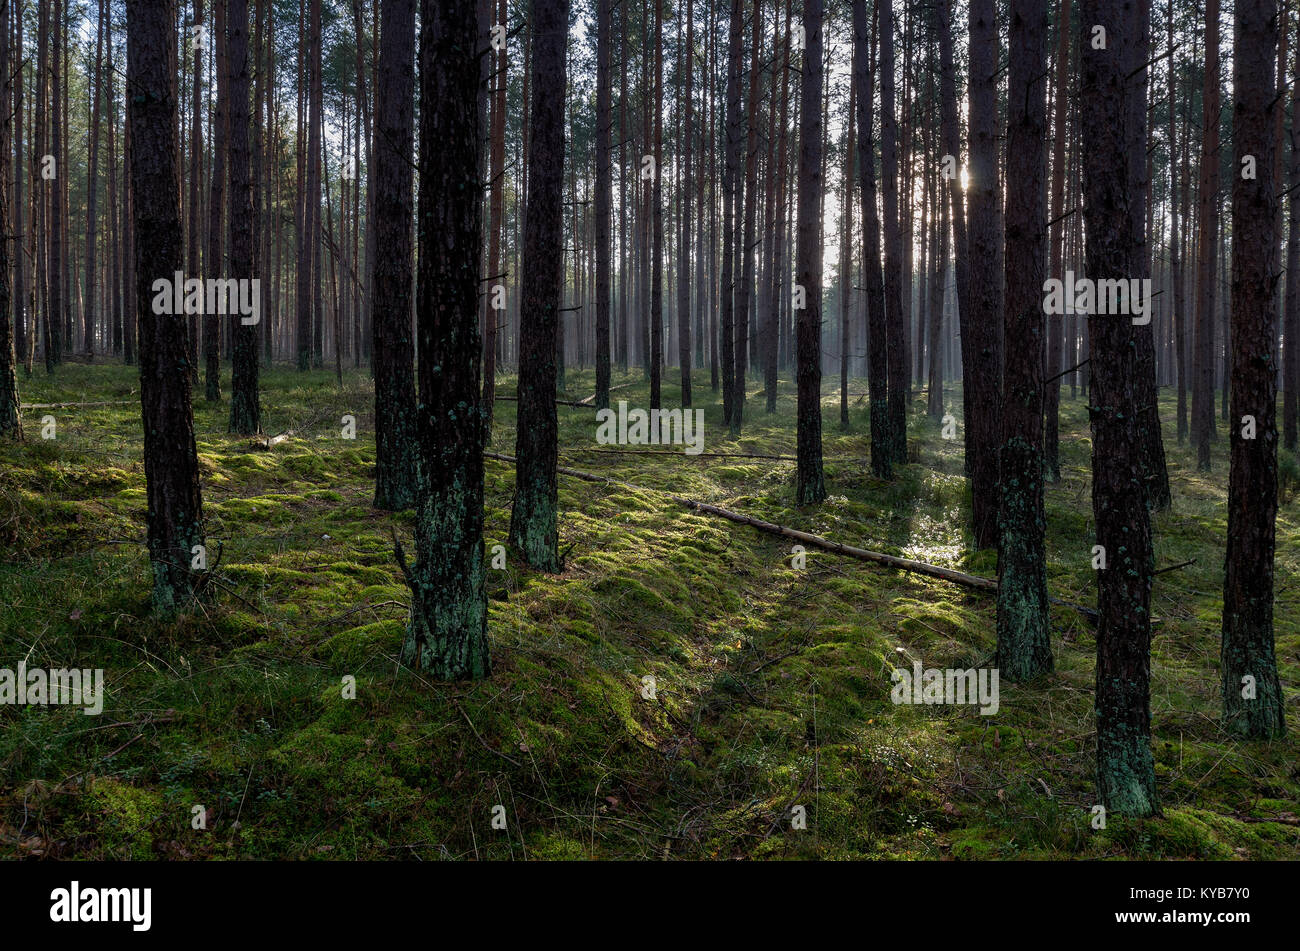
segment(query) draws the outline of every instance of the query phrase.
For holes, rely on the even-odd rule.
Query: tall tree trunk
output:
[[[741,214],[742,187],[740,169],[743,148],[740,82],[742,70],[743,36],[743,8],[741,0],[731,0],[729,16],[725,122],[726,140],[723,185],[724,196],[719,341],[721,360],[724,423],[730,427],[736,410],[735,365],[735,322],[746,318],[739,310],[736,265],[739,256],[736,247],[736,220]]]
[[[208,280],[224,277],[222,250],[224,195],[228,149],[227,130],[227,113],[229,102],[229,83],[225,40],[227,0],[213,0],[213,47],[214,77],[217,88],[216,107],[212,123],[213,155],[209,203],[209,220],[208,241],[203,270]],[[221,360],[220,327],[217,315],[205,312],[203,319],[205,374],[205,399],[213,403],[220,399]]]
[[[106,0],[100,0],[97,14],[96,49],[92,75],[86,79],[90,87],[89,148],[86,194],[85,277],[83,324],[84,347],[87,358],[93,361],[94,353],[97,273],[95,265],[96,257],[99,139],[100,121],[100,99],[102,95],[103,36],[106,28],[107,8]]]
[[[325,315],[323,303],[323,247],[320,204],[322,188],[322,169],[321,165],[323,128],[322,49],[323,44],[321,0],[311,0],[308,42],[308,74],[309,78],[308,101],[306,198],[306,222],[305,229],[309,249],[311,285],[312,335],[312,365],[321,369],[324,365],[324,337]]]
[[[1300,17],[1297,17],[1297,41],[1295,45],[1295,72],[1291,85],[1292,120],[1289,129],[1290,143],[1289,170],[1289,221],[1287,251],[1283,367],[1283,446],[1293,453],[1297,448],[1297,418],[1300,405]]]
[[[654,175],[650,187],[652,214],[652,249],[650,307],[651,332],[650,375],[650,408],[661,408],[661,385],[663,358],[663,266],[664,252],[662,138],[663,123],[662,12],[663,0],[652,0],[654,7],[654,83],[652,94],[654,117],[653,141]]]
[[[909,334],[907,312],[903,310],[902,288],[902,245],[900,229],[893,37],[893,0],[881,0],[879,8],[881,97],[881,148],[884,230],[884,287],[887,337],[889,394],[888,399],[889,427],[885,434],[895,463],[903,466],[907,461],[907,423],[906,412],[910,383],[907,339]]]
[[[998,544],[997,659],[1003,678],[1025,682],[1052,670],[1045,555],[1045,526],[1042,447],[1043,431],[1043,350],[1045,323],[1042,299],[1046,252],[1046,91],[1045,50],[1048,21],[1046,0],[1012,0],[1010,10],[1007,148],[1007,192],[1005,234],[1005,280],[1004,339],[1017,342],[1006,350],[1002,397],[1003,433],[999,453],[1001,471]]]
[[[987,549],[998,544],[998,451],[1002,430],[1002,408],[1001,404],[1003,340],[1002,292],[999,255],[999,215],[997,81],[996,68],[998,34],[993,0],[971,0],[969,15],[970,103],[969,259],[970,269],[969,365],[963,369],[963,389],[969,392],[970,415],[965,421],[972,434],[969,440],[973,530],[976,546]]]
[[[973,360],[971,354],[969,237],[961,177],[959,172],[948,179],[948,208],[952,227],[954,267],[957,287],[958,321],[961,344],[961,364],[963,380]],[[952,30],[952,0],[945,0],[938,16],[940,65],[940,90],[942,102],[942,135],[945,153],[954,156],[960,169],[960,122],[958,114]],[[971,394],[967,386],[962,386],[963,420],[970,421]],[[974,435],[968,421],[963,428],[968,464]],[[950,371],[949,377],[955,379],[957,374]]]
[[[416,563],[407,575],[412,592],[411,612],[401,661],[440,680],[478,679],[490,674],[483,532],[485,419],[480,403],[479,359],[481,354],[479,277],[482,247],[481,158],[484,122],[479,94],[486,84],[477,59],[486,19],[476,0],[422,0],[420,54],[421,103],[417,314],[419,357],[419,440],[420,466],[416,527]],[[448,142],[460,143],[461,148],[443,148]]]
[[[1179,229],[1180,222],[1179,191],[1180,179],[1186,183],[1186,162],[1181,162],[1182,168],[1179,174],[1175,172],[1178,143],[1176,132],[1176,109],[1178,64],[1171,51],[1168,73],[1170,212],[1170,271],[1173,288],[1174,334],[1177,400],[1177,442],[1182,445],[1187,436],[1187,342],[1193,338],[1187,312],[1182,245]],[[1168,0],[1168,46],[1172,50],[1174,43],[1174,1]],[[1189,138],[1189,132],[1184,122],[1184,140]],[[1182,222],[1184,229],[1188,228],[1185,218]]]
[[[854,81],[858,87],[857,116],[858,147],[864,241],[863,276],[868,318],[869,371],[868,375],[872,471],[877,478],[892,478],[893,448],[889,434],[887,340],[883,275],[881,268],[881,246],[875,173],[875,147],[872,122],[872,105],[874,98],[874,72],[871,61],[865,0],[853,0],[854,49],[853,58]]]
[[[944,306],[946,298],[946,282],[950,203],[945,200],[943,182],[938,182],[936,205],[931,214],[937,216],[935,221],[932,260],[932,280],[929,304],[929,339],[930,343],[927,412],[932,421],[941,422],[943,414],[944,326],[943,320]]]
[[[1049,221],[1053,222],[1050,240],[1050,258],[1048,278],[1064,280],[1064,237],[1068,222],[1063,218],[1065,191],[1065,153],[1069,108],[1072,97],[1068,94],[1071,23],[1071,0],[1059,0],[1057,23],[1057,43],[1055,69],[1055,110]],[[1044,458],[1046,477],[1052,484],[1060,481],[1059,446],[1059,416],[1063,342],[1061,328],[1056,322],[1065,323],[1065,314],[1053,319],[1048,329],[1047,381],[1045,385],[1045,423]]]
[[[745,178],[743,188],[743,224],[739,250],[739,284],[736,292],[733,409],[730,419],[730,433],[738,436],[742,427],[747,384],[750,343],[750,312],[753,301],[757,194],[757,152],[759,81],[761,70],[761,47],[762,11],[761,0],[754,0],[752,18],[752,47],[749,71],[749,87],[745,118],[746,131],[745,154]]]
[[[557,426],[555,340],[561,296],[560,273],[563,249],[564,112],[567,69],[567,38],[568,0],[531,0],[533,37],[528,206],[526,215],[523,259],[516,451],[516,492],[511,516],[510,541],[529,566],[554,573],[563,567],[558,548]]]
[[[62,109],[60,56],[64,0],[54,0],[54,17],[48,33],[52,33],[51,46],[51,89],[50,154],[54,160],[54,178],[49,181],[48,258],[47,270],[50,337],[48,342],[47,369],[52,371],[51,358],[54,365],[62,363],[64,351],[70,344],[65,333],[67,310],[64,294],[64,211],[62,182],[67,170],[62,161],[61,138],[65,132]]]
[[[1234,169],[1232,203],[1232,252],[1230,469],[1221,658],[1224,727],[1232,734],[1254,740],[1284,737],[1284,699],[1278,676],[1273,627],[1274,564],[1278,478],[1277,457],[1275,336],[1278,236],[1273,169],[1276,129],[1273,110],[1282,109],[1274,80],[1279,8],[1277,0],[1236,0],[1234,14],[1233,75],[1234,104],[1233,115]],[[1253,156],[1255,174],[1247,176],[1243,163]]]
[[[160,614],[171,615],[189,599],[197,578],[191,568],[203,545],[202,504],[192,412],[185,325],[174,316],[153,312],[154,280],[171,277],[182,266],[179,197],[176,0],[127,0],[128,83],[132,132],[131,167],[136,286],[135,306],[140,330],[140,376],[147,502],[147,539],[153,574],[153,606]]]
[[[769,233],[771,249],[768,298],[769,320],[763,336],[763,348],[766,412],[775,414],[777,402],[779,351],[782,320],[786,299],[783,293],[788,271],[786,256],[786,197],[788,185],[788,117],[792,8],[793,0],[786,0],[784,33],[779,36],[776,57],[781,63],[781,86],[775,162],[775,167],[770,173],[775,179],[775,191]],[[775,96],[775,79],[772,90]]]
[[[190,157],[188,191],[189,216],[187,274],[196,278],[201,277],[200,242],[202,216],[200,191],[202,178],[203,158],[202,113],[203,60],[202,53],[205,44],[203,0],[194,0],[194,17],[191,34],[187,39],[193,55],[193,73],[191,87]],[[200,317],[197,313],[189,316],[190,339],[189,343],[191,384],[196,387],[199,381],[199,363]],[[202,332],[206,333],[206,322]]]
[[[1150,279],[1150,236],[1147,231],[1150,153],[1148,143],[1147,110],[1151,16],[1151,0],[1136,0],[1138,15],[1138,23],[1131,55],[1130,81],[1141,85],[1140,94],[1131,98],[1131,108],[1136,110],[1129,122],[1128,174],[1133,181],[1134,198],[1129,210],[1135,246],[1139,248],[1138,269],[1133,276],[1141,280]],[[1148,298],[1145,303],[1147,310],[1146,323],[1134,326],[1138,360],[1138,449],[1149,500],[1155,510],[1165,510],[1172,504],[1159,411],[1154,326],[1155,302]]]
[[[798,398],[796,505],[817,504],[826,498],[822,456],[821,371],[822,249],[820,227],[822,179],[822,111],[820,107],[823,79],[823,0],[805,0],[803,15],[805,46],[801,76],[800,156],[798,182],[798,212],[796,262],[797,282],[805,292],[804,306],[797,313],[797,376]]]
[[[1146,489],[1143,483],[1137,418],[1141,389],[1134,326],[1127,315],[1096,315],[1088,319],[1091,350],[1089,404],[1092,431],[1093,509],[1101,561],[1099,575],[1096,687],[1098,787],[1104,807],[1138,817],[1159,811],[1150,740],[1150,594],[1154,558]],[[1133,207],[1145,204],[1128,169],[1136,111],[1144,108],[1145,85],[1133,82],[1140,16],[1136,6],[1119,0],[1082,0],[1080,103],[1087,275],[1095,279],[1127,279],[1141,271],[1141,253],[1131,221]],[[1093,26],[1104,27],[1107,49],[1093,47]]]
[[[22,439],[20,419],[12,313],[14,297],[10,267],[10,199],[6,169],[0,171],[0,439]],[[0,104],[6,106],[12,101],[10,51],[10,32],[11,0],[0,0]],[[0,110],[0,155],[6,163],[11,145],[10,117],[8,107]]]
[[[845,161],[843,173],[843,222],[840,244],[840,302],[841,308],[840,359],[840,427],[846,431],[849,427],[849,360],[853,291],[853,176],[855,156],[854,143],[857,87],[850,78],[850,89],[848,109],[848,124],[845,141]]]
[[[1198,469],[1208,472],[1210,465],[1210,443],[1215,437],[1214,386],[1214,307],[1216,274],[1215,245],[1218,233],[1219,147],[1219,0],[1206,0],[1205,61],[1205,77],[1202,98],[1202,139],[1198,193],[1199,238],[1196,283],[1196,328],[1192,417],[1193,439],[1197,443]]]
[[[611,230],[611,175],[610,142],[612,76],[610,67],[611,21],[611,0],[597,0],[597,80],[595,226],[596,297],[595,306],[596,364],[596,405],[598,409],[608,408],[610,380],[610,293],[612,241]],[[684,381],[684,388],[689,386],[689,375]]]
[[[683,136],[685,154],[682,163],[681,207],[677,283],[678,351],[681,379],[681,406],[686,409],[692,405],[691,370],[691,286],[688,276],[690,272],[690,247],[694,116],[693,108],[694,34],[693,27],[694,7],[693,0],[687,0],[684,72],[685,86],[681,108],[685,110]]]
[[[496,53],[493,102],[491,116],[489,172],[490,176],[490,210],[488,244],[488,269],[489,293],[485,295],[482,408],[485,414],[485,438],[490,442],[495,398],[495,382],[499,327],[505,316],[505,309],[495,310],[496,293],[492,288],[499,283],[504,288],[501,251],[504,211],[504,178],[507,72],[507,46],[503,39]],[[506,0],[499,0],[497,14],[498,25],[505,30],[508,15]],[[606,148],[608,148],[608,128],[606,124]]]
[[[229,206],[229,277],[251,285],[257,275],[254,266],[253,221],[254,211],[251,172],[250,136],[250,92],[248,0],[227,0],[228,34],[230,183]],[[259,327],[235,308],[228,307],[229,320],[233,320],[232,383],[229,432],[248,435],[260,432],[259,369]],[[256,294],[249,292],[260,319],[262,302],[259,281]]]
[[[376,137],[372,175],[375,216],[374,282],[372,288],[372,354],[376,393],[376,507],[396,511],[415,505],[417,489],[417,423],[414,347],[410,322],[413,268],[412,225],[413,201],[414,67],[415,0],[380,0],[379,71],[376,89]]]

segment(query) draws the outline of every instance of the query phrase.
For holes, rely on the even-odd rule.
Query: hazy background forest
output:
[[[1300,7],[1292,0],[728,0],[0,0],[0,702],[0,855],[87,858],[1300,858],[1300,774],[1294,730],[1300,651],[1296,487],[1300,346]],[[103,671],[103,722],[17,687],[36,669]],[[942,673],[994,671],[991,704],[944,695]],[[922,672],[940,671],[938,698],[922,697]]]

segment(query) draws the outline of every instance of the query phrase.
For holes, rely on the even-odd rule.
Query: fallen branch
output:
[[[823,550],[905,571],[921,574],[987,593],[997,593],[998,580],[974,575],[940,566],[847,545],[812,534],[751,517],[725,508],[677,496],[663,490],[651,489],[596,474],[557,465],[557,472],[587,481],[611,484],[638,491],[651,491],[662,492],[675,502],[695,511],[716,516],[741,524],[749,525],[767,533],[789,538]],[[1057,598],[1048,598],[1052,603],[1074,609],[1094,624],[1100,616],[1095,609]],[[485,458],[512,463],[516,461],[514,457],[493,453],[485,453]]]
[[[577,405],[593,405],[598,394],[594,393],[580,401],[579,400]],[[630,382],[609,387],[609,392],[633,386],[635,383]]]
[[[297,434],[291,430],[282,432],[274,436],[266,436],[253,439],[253,448],[268,451],[275,446],[292,438]]]
[[[595,408],[591,405],[583,402],[562,400],[556,399],[554,402],[558,405],[582,408]],[[519,397],[510,395],[498,395],[494,398],[498,401],[508,401],[517,402]]]
[[[126,400],[121,401],[75,402],[39,404],[22,404],[20,409],[24,410],[35,409],[64,408],[70,408],[100,406],[137,405],[140,400]]]

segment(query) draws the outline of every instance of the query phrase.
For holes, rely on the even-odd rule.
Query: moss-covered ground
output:
[[[1094,825],[1093,629],[1071,608],[1053,608],[1054,675],[1032,685],[1003,684],[996,716],[969,707],[897,706],[890,701],[891,668],[988,666],[994,647],[994,600],[953,584],[811,550],[799,569],[788,541],[672,504],[666,490],[845,542],[993,577],[996,554],[972,549],[960,438],[949,441],[913,402],[908,464],[890,484],[870,476],[867,404],[854,396],[849,430],[838,427],[838,397],[827,380],[824,405],[827,502],[800,511],[793,504],[793,461],[608,453],[594,443],[595,411],[560,406],[561,465],[607,474],[639,489],[561,478],[563,575],[538,575],[515,562],[489,573],[493,677],[480,683],[433,683],[397,663],[408,596],[393,554],[394,529],[411,551],[412,516],[373,510],[373,397],[368,378],[277,369],[263,376],[264,429],[296,434],[267,451],[226,433],[228,403],[195,405],[210,564],[218,561],[207,598],[174,622],[150,618],[138,381],[133,367],[72,365],[20,382],[25,403],[127,402],[25,411],[26,443],[0,446],[0,667],[105,668],[107,697],[98,718],[71,707],[0,706],[0,856],[103,858],[1251,858],[1300,858],[1300,584],[1300,506],[1294,490],[1279,512],[1275,619],[1291,737],[1271,744],[1240,744],[1219,731],[1218,667],[1227,473],[1220,441],[1212,473],[1197,473],[1192,451],[1174,444],[1171,395],[1162,406],[1175,503],[1155,518],[1158,566],[1196,560],[1156,578],[1152,670],[1153,739],[1163,818]],[[1047,488],[1049,584],[1056,598],[1095,603],[1087,416],[1066,388],[1063,400],[1062,481]],[[693,386],[706,411],[706,452],[794,453],[794,389],[783,381],[778,413],[768,416],[752,382],[743,437],[729,440],[705,372]],[[487,462],[487,547],[506,541],[514,468]],[[500,401],[491,449],[513,454],[514,403]],[[640,374],[615,374],[616,397],[644,407],[649,391]],[[593,392],[593,372],[569,370],[570,399]],[[356,440],[342,439],[343,415],[356,417]],[[55,417],[55,439],[41,439],[43,415]],[[666,373],[665,402],[678,395]]]

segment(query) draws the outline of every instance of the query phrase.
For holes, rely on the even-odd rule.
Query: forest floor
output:
[[[681,507],[667,491],[855,545],[994,577],[995,552],[972,550],[960,436],[948,441],[913,401],[908,464],[891,484],[870,476],[867,401],[854,397],[849,431],[838,427],[838,395],[825,379],[826,503],[801,510],[793,506],[794,461],[610,453],[595,445],[593,409],[559,406],[561,465],[609,475],[639,488],[560,478],[562,576],[543,576],[516,564],[489,573],[492,677],[479,683],[434,684],[397,664],[408,599],[393,553],[393,528],[411,551],[412,515],[373,510],[373,394],[366,376],[263,372],[264,429],[296,434],[265,452],[226,432],[228,403],[195,402],[210,568],[220,547],[213,597],[174,623],[150,618],[138,378],[134,367],[70,365],[20,382],[26,403],[127,403],[26,410],[26,444],[0,446],[0,667],[105,668],[106,703],[96,718],[75,707],[0,706],[0,856],[84,858],[1300,858],[1300,501],[1294,487],[1278,515],[1275,624],[1291,732],[1286,741],[1243,745],[1220,732],[1218,670],[1227,477],[1222,439],[1208,475],[1174,439],[1169,391],[1162,406],[1175,505],[1155,518],[1157,567],[1197,560],[1155,579],[1152,672],[1153,745],[1164,818],[1133,822],[1114,815],[1094,830],[1094,629],[1070,607],[1052,609],[1055,673],[1031,685],[1002,684],[996,716],[969,707],[893,705],[891,668],[991,666],[995,643],[995,602],[988,594],[812,549],[796,568],[789,541]],[[1095,606],[1087,417],[1066,387],[1062,399],[1062,481],[1047,488],[1048,585],[1055,598]],[[729,440],[706,371],[693,382],[707,419],[706,452],[794,453],[794,387],[783,380],[778,414],[764,414],[760,383],[751,382],[743,437]],[[487,546],[506,542],[514,467],[486,462]],[[491,450],[513,455],[515,404],[500,401]],[[616,370],[614,399],[648,406],[648,384]],[[568,399],[594,392],[593,372],[569,372]],[[664,404],[678,398],[674,371],[665,372]],[[345,414],[356,416],[356,441],[340,438]],[[41,439],[42,415],[55,416],[55,439]],[[655,677],[655,700],[642,699],[644,676]],[[794,828],[792,806],[804,806],[806,829]],[[356,699],[344,699],[345,676],[356,677]]]

